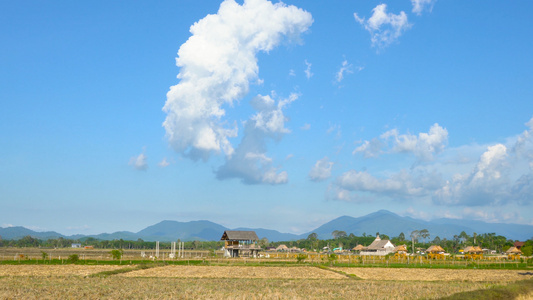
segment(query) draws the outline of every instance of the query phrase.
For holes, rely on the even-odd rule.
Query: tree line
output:
[[[464,231],[450,239],[431,236],[430,232],[426,229],[411,231],[407,237],[403,232],[392,238],[383,233],[375,233],[383,240],[389,240],[395,245],[406,245],[410,253],[417,249],[425,249],[431,245],[438,245],[442,247],[449,253],[455,253],[468,246],[478,246],[501,253],[513,246],[514,241],[493,233],[486,233],[469,235]],[[156,242],[139,239],[135,241],[119,239],[111,240],[102,240],[90,237],[79,239],[70,239],[61,237],[54,239],[41,240],[30,236],[26,236],[17,240],[0,240],[0,247],[27,247],[50,248],[67,248],[80,243],[82,247],[89,246],[101,249],[156,249]],[[276,247],[283,244],[290,248],[295,247],[312,251],[321,251],[325,248],[331,250],[336,248],[351,249],[358,245],[369,246],[374,240],[376,235],[368,235],[364,232],[361,236],[357,236],[352,233],[348,234],[344,231],[336,230],[332,232],[332,239],[319,239],[318,233],[311,233],[307,238],[299,240],[272,242],[263,237],[258,243],[264,250],[268,247]],[[196,241],[184,241],[184,248],[191,250],[206,250],[221,249],[224,245],[223,241]],[[533,251],[533,238],[527,240],[522,248],[524,255],[531,256]],[[171,242],[160,242],[160,249],[171,249]]]

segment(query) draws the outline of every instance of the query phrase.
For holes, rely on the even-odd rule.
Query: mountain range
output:
[[[525,240],[533,238],[533,225],[528,225],[497,223],[487,223],[481,221],[443,218],[430,221],[426,221],[407,217],[403,217],[386,210],[382,210],[360,217],[343,216],[326,223],[311,231],[300,235],[259,228],[238,228],[230,229],[207,220],[184,222],[166,220],[148,227],[138,232],[121,231],[112,233],[104,233],[96,235],[79,235],[66,236],[53,231],[38,232],[19,226],[4,228],[0,227],[0,237],[4,239],[18,239],[28,235],[36,238],[43,239],[57,238],[82,239],[90,237],[105,240],[121,239],[126,240],[133,240],[142,239],[146,241],[160,241],[193,240],[214,241],[219,240],[225,230],[254,230],[260,239],[264,237],[271,241],[284,241],[304,239],[311,233],[316,233],[320,239],[327,239],[332,238],[332,232],[336,230],[344,231],[348,234],[352,233],[357,236],[368,235],[385,234],[391,237],[397,236],[402,232],[408,237],[411,231],[426,229],[430,232],[430,239],[437,237],[450,239],[464,231],[468,234],[496,233],[512,240]]]

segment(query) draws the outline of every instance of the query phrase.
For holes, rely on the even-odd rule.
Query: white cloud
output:
[[[164,168],[170,165],[171,164],[167,161],[166,157],[162,159],[158,164],[159,167]]]
[[[376,138],[373,138],[373,139],[369,141],[365,141],[352,152],[352,154],[361,153],[363,153],[364,157],[367,158],[371,158],[379,156],[382,152],[382,147],[384,146],[383,142]]]
[[[430,129],[428,133],[419,133],[418,137],[414,135],[408,134],[398,135],[396,131],[388,132],[382,135],[384,138],[393,137],[395,141],[393,151],[400,152],[410,152],[414,153],[416,157],[422,160],[431,160],[433,157],[433,153],[441,153],[448,141],[448,131],[435,123]]]
[[[289,76],[296,76],[296,72],[292,69],[290,69],[289,72]]]
[[[368,192],[374,194],[380,194],[389,197],[398,197],[405,198],[415,196],[420,196],[426,194],[427,192],[420,180],[415,178],[408,172],[404,170],[398,173],[394,174],[387,178],[377,178],[365,171],[359,172],[355,170],[350,170],[338,177],[335,184],[341,189],[352,192]]]
[[[297,99],[298,95],[292,93],[289,98],[280,100],[277,102],[269,96],[258,95],[250,103],[257,112],[245,124],[245,132],[241,142],[232,155],[226,157],[226,162],[215,172],[218,179],[224,179],[237,178],[246,184],[283,184],[288,182],[288,174],[284,171],[280,171],[273,164],[273,159],[266,155],[268,140],[277,140],[281,139],[283,135],[291,132],[284,125],[286,118],[282,111],[288,104]]]
[[[263,131],[276,134],[277,133],[288,133],[291,131],[284,127],[284,125],[286,118],[283,113],[282,109],[287,105],[299,98],[297,94],[291,94],[289,98],[284,100],[279,101],[276,106],[275,101],[269,96],[262,96],[260,95],[251,100],[251,105],[258,111],[251,119],[255,122],[255,126]]]
[[[309,173],[309,176],[312,181],[323,181],[331,177],[331,173],[332,169],[334,163],[329,161],[328,157],[324,157],[323,159],[317,161]]]
[[[437,0],[411,0],[412,6],[413,6],[412,11],[414,13],[418,15],[421,15],[423,10],[427,8],[427,10],[429,10],[431,12],[434,5]]]
[[[444,186],[435,193],[434,201],[440,204],[453,205],[478,205],[495,204],[501,202],[504,193],[502,188],[506,183],[506,178],[502,177],[502,173],[506,168],[507,147],[502,144],[499,144],[489,147],[481,156],[474,169],[468,174],[456,174],[452,180],[448,180]]]
[[[366,158],[376,157],[383,153],[390,151],[398,153],[413,153],[418,160],[423,161],[429,161],[433,159],[433,155],[440,153],[443,151],[448,141],[448,131],[436,123],[431,126],[428,133],[421,132],[417,135],[409,134],[399,134],[398,129],[392,129],[380,135],[379,139],[375,138],[369,141],[365,141],[353,151],[353,154],[359,153],[363,153]]]
[[[363,26],[371,35],[372,47],[382,48],[386,47],[398,39],[402,34],[405,31],[411,27],[411,25],[408,21],[407,15],[402,11],[398,15],[386,12],[387,4],[378,4],[373,10],[373,15],[367,20],[358,16],[357,13],[354,13],[355,20]]]
[[[136,170],[140,170],[143,171],[147,170],[148,166],[147,161],[147,156],[143,153],[142,153],[137,156],[131,157],[129,163],[129,165],[133,166]]]
[[[533,159],[533,118],[525,124],[530,128],[511,141],[509,145],[497,144],[490,146],[479,156],[479,160],[470,171],[456,174],[440,189],[435,193],[433,200],[437,203],[445,205],[462,205],[471,206],[494,205],[513,203],[521,205],[527,205],[533,203]]]
[[[304,70],[304,71],[306,75],[307,79],[309,79],[314,75],[311,71],[311,67],[313,65],[306,60],[305,61],[306,66],[306,70]]]
[[[311,127],[311,125],[307,123],[300,127],[301,130],[309,130]]]
[[[209,15],[195,23],[190,29],[192,35],[179,49],[176,63],[180,70],[178,77],[181,81],[176,85],[171,87],[167,95],[167,100],[163,109],[168,114],[163,124],[169,142],[176,151],[195,159],[200,158],[207,159],[212,151],[222,151],[230,156],[234,150],[228,138],[237,136],[237,126],[222,120],[225,115],[224,105],[231,105],[248,93],[250,83],[258,80],[257,52],[261,51],[268,52],[280,43],[284,35],[293,41],[312,24],[313,20],[310,14],[294,6],[288,6],[280,2],[275,4],[265,0],[245,0],[242,6],[232,0],[227,0],[221,3],[218,13]]]
[[[344,74],[353,73],[351,64],[349,64],[347,60],[344,60],[342,63],[341,67],[337,73],[336,76],[336,80],[337,82],[341,82],[344,78]]]

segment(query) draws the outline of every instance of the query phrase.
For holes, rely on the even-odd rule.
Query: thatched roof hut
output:
[[[394,252],[407,252],[407,250],[406,245],[402,245],[395,247]]]
[[[220,240],[237,241],[249,241],[254,242],[260,240],[255,232],[256,231],[232,231],[226,230],[228,231],[224,231],[223,235]]]
[[[442,253],[446,251],[440,246],[438,245],[433,245],[429,247],[426,251],[426,252],[431,253]]]
[[[505,253],[510,254],[522,254],[522,251],[520,250],[516,247],[513,246],[509,248]]]
[[[283,244],[279,245],[276,249],[276,251],[289,251],[289,249],[286,245]]]
[[[364,249],[365,247],[362,245],[360,244],[356,246],[351,250],[356,251],[360,251]]]

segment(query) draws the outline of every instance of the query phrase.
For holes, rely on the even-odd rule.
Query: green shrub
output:
[[[75,263],[79,261],[79,257],[78,254],[73,254],[68,257],[68,262],[73,263]]]
[[[123,249],[115,249],[111,251],[110,252],[110,253],[113,259],[120,260],[122,258],[123,254]]]
[[[306,259],[308,258],[308,255],[301,253],[299,254],[298,254],[296,258],[298,263],[303,263],[305,260]]]

